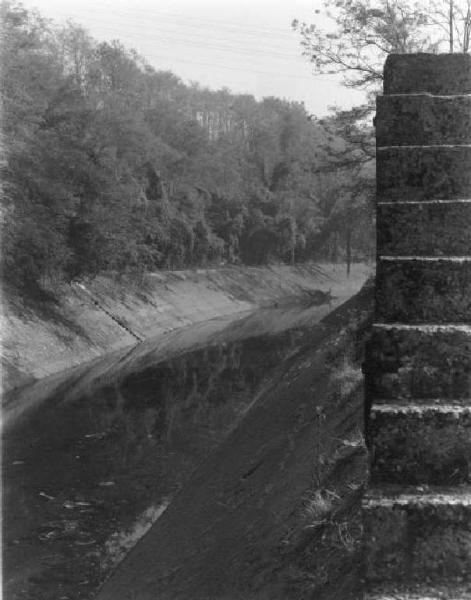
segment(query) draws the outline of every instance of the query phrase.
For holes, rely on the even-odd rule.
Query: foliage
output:
[[[436,52],[444,50],[469,52],[469,36],[471,24],[471,0],[440,0],[411,2],[407,0],[324,0],[324,11],[316,10],[316,15],[322,12],[332,27],[325,29],[316,24],[308,24],[293,20],[293,28],[300,33],[304,53],[309,59],[318,73],[341,74],[345,85],[353,88],[376,89],[382,78],[382,70],[385,58],[390,53]]]
[[[351,246],[357,249],[362,240],[352,239],[359,230],[367,228],[368,233],[364,239],[368,245],[372,238],[372,207],[374,195],[375,140],[372,119],[375,97],[382,83],[384,61],[389,53],[436,52],[443,50],[469,52],[471,20],[471,0],[435,0],[431,2],[400,0],[324,0],[323,10],[316,10],[315,15],[323,14],[324,28],[317,23],[311,24],[293,22],[293,28],[300,34],[303,51],[318,74],[339,74],[345,86],[366,91],[365,103],[350,110],[333,110],[330,117],[320,122],[327,133],[327,141],[323,146],[323,160],[318,167],[320,173],[330,174],[329,187],[334,180],[334,189],[326,192],[325,198],[337,194],[341,201],[324,204],[324,212],[329,221],[346,240],[347,263]]]
[[[250,95],[235,95],[226,90],[213,91],[184,83],[170,72],[154,70],[145,60],[116,41],[100,43],[92,39],[82,27],[70,23],[60,28],[11,0],[2,3],[3,43],[1,51],[2,77],[3,132],[7,154],[3,169],[3,276],[21,288],[92,277],[102,271],[128,272],[238,262],[261,264],[272,261],[293,262],[326,256],[325,248],[334,240],[338,259],[352,251],[362,259],[370,250],[345,241],[343,218],[352,213],[339,208],[350,203],[339,186],[334,205],[326,210],[318,167],[326,157],[327,127],[309,119],[303,105],[274,98],[257,101]]]
[[[375,155],[375,145],[372,127],[369,121],[374,110],[374,100],[382,82],[384,61],[389,53],[436,52],[445,50],[467,52],[470,47],[471,15],[471,0],[439,0],[410,2],[406,0],[324,0],[322,10],[316,10],[315,15],[323,14],[324,22],[330,23],[330,27],[324,28],[317,24],[308,24],[293,20],[293,27],[300,35],[303,51],[318,74],[335,74],[343,76],[342,82],[344,86],[366,90],[366,103],[347,111],[334,110],[328,125],[329,132],[345,142],[340,145],[331,145],[326,149],[330,159],[327,166],[332,170],[340,167],[344,169],[353,168],[372,163]]]

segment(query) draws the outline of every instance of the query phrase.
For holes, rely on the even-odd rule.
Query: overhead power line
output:
[[[278,44],[271,50],[278,53],[283,47],[288,50],[288,39],[284,40],[265,40],[263,36],[257,35],[257,38],[249,41],[243,40],[239,38],[221,37],[214,35],[216,32],[210,29],[206,30],[199,28],[188,33],[179,29],[173,29],[161,25],[152,25],[152,33],[159,32],[166,34],[189,37],[198,40],[221,42],[225,43],[232,42],[243,45],[248,47],[252,44],[259,47],[267,42],[273,44],[278,41]],[[115,21],[111,28],[120,32],[129,32],[137,34],[141,39],[149,30],[141,26],[128,23],[122,24]],[[95,25],[100,27],[101,30],[106,29],[110,30],[110,20],[101,21],[95,18],[93,20]],[[296,37],[292,36],[288,38],[292,43],[296,43]]]
[[[224,52],[228,52],[246,55],[252,55],[254,54],[291,60],[301,56],[301,48],[299,54],[294,53],[290,54],[286,53],[282,53],[262,46],[254,47],[247,47],[236,44],[225,43],[221,40],[207,38],[203,42],[203,38],[194,40],[188,37],[182,37],[171,35],[163,34],[155,37],[154,41],[161,41],[173,43],[186,46],[218,50]],[[126,33],[126,38],[133,38],[142,42],[145,36],[134,33]],[[122,35],[123,31],[119,32],[113,29],[105,27],[100,29],[113,35],[116,31],[117,36]]]
[[[140,14],[144,17],[149,17],[149,19],[157,23],[162,22],[163,17],[180,25],[197,28],[213,26],[220,30],[233,31],[240,34],[244,33],[250,35],[260,36],[262,34],[273,36],[289,38],[293,36],[289,33],[289,22],[286,28],[272,27],[257,27],[242,25],[237,25],[226,21],[202,18],[196,17],[175,12],[163,11],[153,8],[142,8],[134,7],[130,9],[125,8],[117,12],[115,6],[111,7],[115,18],[122,13],[128,22],[137,20],[136,15]],[[109,12],[103,13],[103,18],[109,22]],[[99,15],[98,11],[95,11],[94,16]]]
[[[299,54],[280,52],[280,45],[287,49],[286,42],[295,40],[294,36],[280,29],[281,34],[275,33],[276,29],[253,28],[233,25],[228,26],[225,22],[197,18],[188,16],[182,17],[174,13],[165,13],[152,9],[133,9],[131,19],[125,24],[121,25],[114,20],[114,26],[110,27],[110,19],[102,20],[95,15],[92,21],[102,31],[107,32],[120,40],[124,35],[126,39],[131,38],[141,42],[146,39],[148,28],[137,25],[136,12],[159,15],[170,15],[193,23],[182,25],[191,31],[187,35],[185,31],[166,28],[163,22],[157,18],[153,19],[157,24],[152,27],[153,39],[149,38],[150,42],[160,41],[190,48],[199,48],[228,53],[238,56],[246,61],[248,56],[264,56],[268,58],[279,58],[297,65],[296,58],[301,58],[301,47]],[[315,77],[321,77],[323,81],[338,84],[338,80],[330,79],[321,74],[299,75],[285,72],[264,70],[241,66],[201,61],[145,52],[144,59],[155,61],[161,60],[205,66],[220,69],[265,75],[276,78],[304,80],[313,82]],[[255,39],[248,41],[238,39],[233,36],[245,35],[257,37],[257,42],[254,46]],[[217,33],[229,32],[233,38],[213,36]],[[277,40],[279,44],[276,49],[265,45],[267,41],[271,44]],[[215,24],[220,31],[216,31],[209,26]],[[198,21],[201,25],[195,25]]]
[[[327,81],[338,84],[339,82],[335,80],[327,78],[322,74],[312,74],[308,76],[296,75],[280,72],[249,69],[246,67],[240,67],[232,66],[196,61],[188,59],[179,58],[175,56],[165,56],[146,53],[144,57],[147,60],[154,58],[160,58],[165,60],[182,62],[204,66],[209,66],[217,68],[270,75],[276,77],[311,80],[315,77],[322,77],[322,81]],[[239,54],[245,60],[247,55],[251,55],[257,53],[269,57],[273,57],[274,53],[257,50],[241,50],[237,47],[224,49],[223,47],[194,43],[196,42],[188,42],[184,41],[178,43],[181,45],[186,45],[190,47],[196,46],[205,49],[213,49],[230,52],[235,54]],[[295,65],[295,60],[296,55],[283,55],[286,59],[291,60]],[[175,41],[175,39],[171,38],[166,41]]]
[[[172,19],[182,21],[186,21],[191,23],[210,24],[220,28],[231,29],[241,31],[245,31],[250,29],[255,33],[263,33],[276,34],[284,36],[289,36],[288,30],[290,24],[288,22],[286,28],[272,27],[257,27],[242,25],[237,25],[233,23],[229,23],[226,21],[195,17],[190,15],[183,15],[180,13],[159,11],[153,8],[149,10],[139,9],[140,12],[151,12],[157,15],[170,17]]]
[[[257,70],[244,67],[237,67],[213,63],[209,63],[179,58],[173,56],[171,57],[151,54],[148,58],[156,59],[169,60],[173,62],[181,62],[203,66],[209,66],[215,68],[220,68],[230,70],[254,73],[257,74],[269,75],[275,77],[298,79],[308,80],[313,82],[315,77],[319,76],[324,81],[339,84],[339,82],[335,80],[326,78],[320,74],[314,74],[312,76],[301,76],[290,73],[273,72],[261,70]]]

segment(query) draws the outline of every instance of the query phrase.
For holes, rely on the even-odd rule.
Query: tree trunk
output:
[[[334,231],[332,235],[332,262],[337,265],[338,259],[338,232]]]
[[[449,35],[450,49],[450,53],[453,53],[454,49],[454,33],[453,29],[454,25],[454,0],[449,0]]]
[[[347,228],[346,235],[346,252],[347,272],[347,276],[349,276],[351,271],[351,262],[352,256],[351,249],[352,233],[350,228]]]

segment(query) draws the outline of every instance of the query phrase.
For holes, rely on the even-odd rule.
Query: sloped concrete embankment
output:
[[[359,559],[357,552],[361,529],[356,510],[366,469],[366,455],[359,432],[362,425],[362,377],[360,368],[362,341],[370,323],[372,290],[366,286],[362,292],[332,312],[308,331],[299,351],[282,361],[238,425],[196,469],[163,514],[111,574],[97,595],[97,600],[296,600],[312,598],[319,600],[356,600]]]
[[[4,391],[80,364],[113,351],[131,346],[164,333],[196,323],[306,296],[306,290],[331,290],[334,295],[344,274],[343,268],[308,264],[303,266],[235,267],[189,271],[178,271],[149,274],[140,282],[127,279],[117,281],[107,277],[99,277],[89,283],[65,286],[57,292],[56,304],[52,306],[28,308],[19,301],[5,297],[2,331],[3,341],[2,366]],[[351,279],[353,285],[364,280],[366,270],[359,266]]]
[[[372,486],[364,500],[366,539],[366,578],[370,600],[457,599],[471,598],[471,238],[471,55],[404,55],[389,57],[385,70],[385,96],[378,98],[377,132],[378,154],[378,256],[376,290],[376,316],[368,364],[367,387],[372,407],[369,429]]]

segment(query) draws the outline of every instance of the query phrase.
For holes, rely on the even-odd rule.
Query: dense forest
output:
[[[344,160],[343,124],[339,115],[320,121],[308,113],[302,104],[275,98],[256,100],[253,96],[205,89],[196,84],[187,85],[171,72],[157,70],[117,41],[101,43],[92,39],[82,27],[71,23],[58,27],[15,1],[2,3],[3,41],[1,53],[3,130],[3,274],[6,281],[23,289],[92,277],[100,272],[130,273],[232,263],[255,264],[312,260],[362,260],[371,255],[374,243],[371,204],[372,186],[367,167]]]

